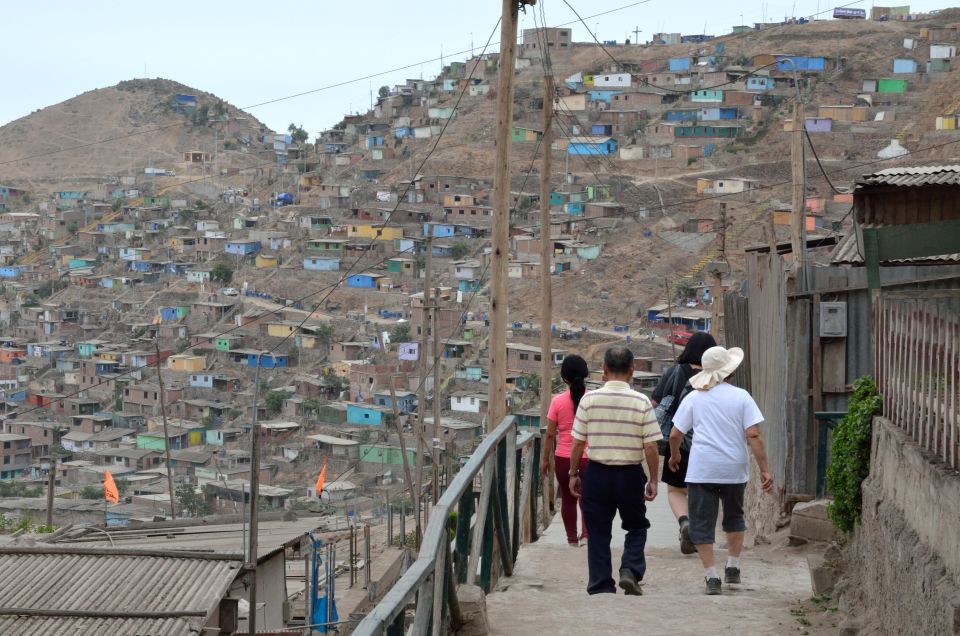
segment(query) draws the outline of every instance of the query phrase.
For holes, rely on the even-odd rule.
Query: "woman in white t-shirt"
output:
[[[670,436],[670,465],[672,469],[678,468],[681,460],[679,449],[684,435],[691,430],[695,430],[686,477],[689,512],[689,537],[696,547],[705,571],[706,594],[721,594],[721,582],[714,564],[713,546],[716,523],[721,504],[723,509],[722,526],[727,538],[728,556],[725,572],[725,583],[740,584],[740,558],[746,526],[743,511],[744,492],[749,476],[748,445],[760,468],[761,488],[768,493],[773,490],[773,478],[770,472],[759,426],[763,421],[762,413],[748,392],[725,381],[743,361],[744,353],[740,348],[725,349],[718,346],[705,351],[701,361],[702,371],[690,378],[689,383],[695,390],[687,395],[673,417],[673,429]]]

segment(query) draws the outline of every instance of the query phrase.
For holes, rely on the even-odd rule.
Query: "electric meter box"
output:
[[[820,337],[847,337],[847,302],[822,302],[820,305]]]

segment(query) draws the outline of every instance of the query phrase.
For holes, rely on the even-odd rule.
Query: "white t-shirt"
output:
[[[706,391],[694,390],[684,398],[672,420],[674,427],[684,433],[694,428],[694,433],[686,479],[689,483],[746,483],[749,478],[749,461],[745,430],[762,422],[763,416],[754,400],[747,391],[723,382]]]

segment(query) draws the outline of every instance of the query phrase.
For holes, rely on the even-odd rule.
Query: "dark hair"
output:
[[[586,391],[585,380],[589,374],[589,369],[585,359],[578,355],[572,354],[566,356],[563,360],[561,365],[560,374],[562,379],[569,383],[571,396],[575,411],[578,407],[581,399]]]
[[[604,356],[604,364],[609,372],[616,374],[625,374],[632,370],[634,358],[633,352],[627,347],[618,346],[607,349]]]
[[[688,341],[684,349],[678,358],[678,364],[690,364],[701,365],[703,353],[708,349],[718,345],[713,336],[707,332],[700,331],[693,334]]]

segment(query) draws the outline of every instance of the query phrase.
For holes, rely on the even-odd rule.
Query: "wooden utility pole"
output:
[[[258,409],[260,386],[259,380],[262,363],[262,351],[257,357],[257,366],[255,371],[250,453],[250,483],[249,530],[246,561],[244,567],[249,577],[249,596],[248,633],[256,634],[257,616],[257,594],[256,571],[258,559],[258,503],[260,471],[260,433],[258,421]]]
[[[439,310],[439,298],[437,290],[433,290],[432,317],[431,323],[433,339],[433,343],[431,360],[433,364],[433,393],[434,397],[433,404],[433,425],[431,451],[433,482],[432,487],[432,502],[435,507],[439,499],[440,473],[440,451],[438,445],[441,436],[440,415],[441,408],[440,387],[440,363],[442,356],[440,350],[440,341],[438,324]]]
[[[46,524],[49,530],[52,527],[54,518],[54,505],[56,474],[56,458],[51,456],[48,477],[47,506]]]
[[[800,271],[804,260],[804,246],[802,240],[804,229],[805,219],[803,147],[804,108],[802,103],[798,97],[794,105],[793,124],[791,142],[792,192],[792,204],[793,214],[791,226],[791,245],[795,271]]]
[[[492,432],[506,415],[506,344],[509,242],[511,128],[513,124],[513,87],[518,11],[521,0],[502,0],[502,9],[497,97],[497,114],[494,212],[491,236],[492,248],[492,270],[489,362],[488,419],[487,430]]]
[[[668,336],[671,346],[671,354],[672,358],[676,359],[676,345],[673,341],[672,337],[673,333],[672,310],[672,300],[669,282],[666,278],[664,282],[665,289],[667,309],[668,320],[670,332],[670,336]]]
[[[778,254],[778,241],[776,231],[776,226],[775,224],[772,210],[768,210],[765,214],[766,219],[766,230],[767,238],[770,254],[774,255]]]
[[[429,336],[431,325],[430,305],[432,278],[432,261],[433,227],[431,223],[426,238],[426,254],[424,280],[419,359],[419,375],[418,408],[416,430],[416,496],[412,504],[414,508],[414,515],[417,520],[417,547],[419,547],[420,536],[421,502],[423,482],[424,447],[423,436],[425,432],[426,398],[426,386]]]
[[[164,438],[166,468],[171,514],[171,519],[176,520],[175,501],[175,493],[173,485],[170,445],[166,408],[165,391],[162,377],[161,366],[161,355],[159,345],[159,340],[155,340],[156,365]]]
[[[722,300],[722,277],[726,270],[726,258],[725,254],[726,242],[726,203],[720,203],[720,225],[719,229],[721,244],[720,242],[719,258],[718,262],[714,264],[711,273],[713,279],[711,293],[711,330],[719,343],[721,332],[721,321],[720,323]]]
[[[554,97],[554,79],[552,75],[545,75],[544,82],[542,161],[540,175],[540,239],[541,313],[540,317],[541,331],[540,424],[542,430],[546,425],[552,394],[552,362],[550,353],[552,346],[552,285],[550,268],[552,257],[552,244],[550,240],[550,212],[552,157],[552,132]],[[549,503],[554,502],[553,449],[544,447],[542,451],[548,459],[550,469],[545,477],[544,494]],[[533,470],[540,470],[537,465]],[[534,518],[531,523],[537,523]]]
[[[412,501],[416,499],[415,491],[416,485],[412,477],[409,463],[406,451],[406,444],[404,436],[404,432],[400,424],[400,416],[394,388],[393,377],[389,383],[389,390],[391,401],[395,429],[398,435],[399,445],[401,450],[404,475]],[[419,517],[416,520],[416,542],[418,546],[422,534],[419,522]],[[405,538],[401,538],[401,545],[404,545]],[[388,543],[392,541],[392,536],[388,536]],[[388,515],[389,513],[389,500],[388,502]]]

